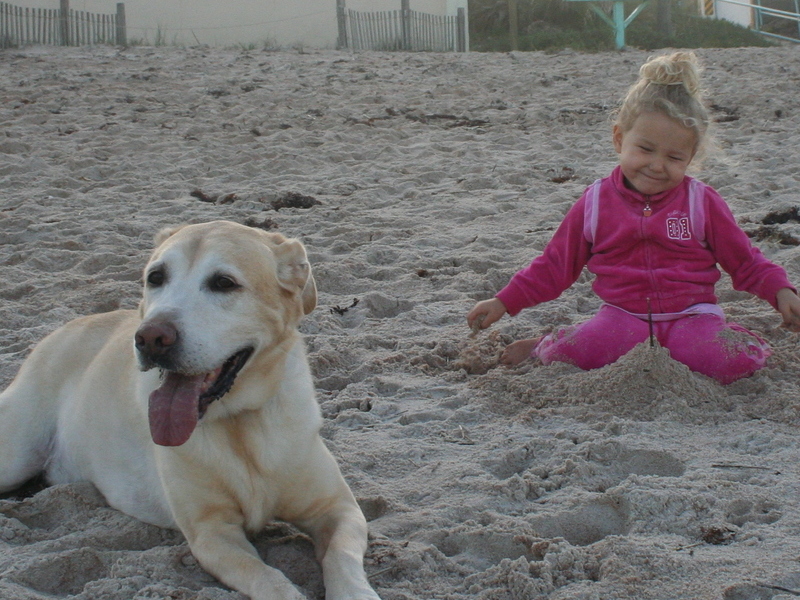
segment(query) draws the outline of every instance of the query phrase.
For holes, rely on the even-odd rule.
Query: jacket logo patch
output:
[[[681,240],[688,240],[692,238],[690,226],[690,222],[688,217],[681,217],[679,218],[669,218],[666,220],[667,234],[670,239]]]

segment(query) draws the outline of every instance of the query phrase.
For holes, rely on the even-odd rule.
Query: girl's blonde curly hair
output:
[[[701,159],[710,145],[710,128],[712,123],[710,114],[704,103],[706,93],[701,84],[700,78],[701,68],[693,52],[675,52],[668,55],[657,56],[651,59],[640,68],[639,79],[628,91],[616,115],[615,123],[623,132],[627,132],[642,113],[651,112],[660,112],[693,130],[696,136],[695,157]]]

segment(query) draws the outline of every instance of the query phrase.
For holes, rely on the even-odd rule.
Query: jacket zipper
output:
[[[657,288],[653,272],[651,251],[650,250],[650,227],[644,222],[644,218],[650,217],[652,214],[652,210],[649,196],[645,196],[645,205],[642,212],[643,218],[641,225],[643,237],[645,265],[652,290],[654,294],[658,297]],[[648,306],[652,300],[648,297]]]

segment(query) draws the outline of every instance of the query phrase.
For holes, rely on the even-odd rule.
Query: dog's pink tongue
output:
[[[169,372],[160,388],[152,392],[149,398],[149,420],[152,439],[156,444],[164,446],[178,446],[184,444],[190,437],[198,422],[198,400],[205,377],[203,374],[191,376]]]

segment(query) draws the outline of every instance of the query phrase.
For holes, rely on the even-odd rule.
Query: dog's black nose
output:
[[[156,358],[164,355],[176,344],[178,337],[178,332],[173,324],[166,322],[151,322],[142,324],[137,331],[135,335],[135,346],[141,353],[151,358]]]

